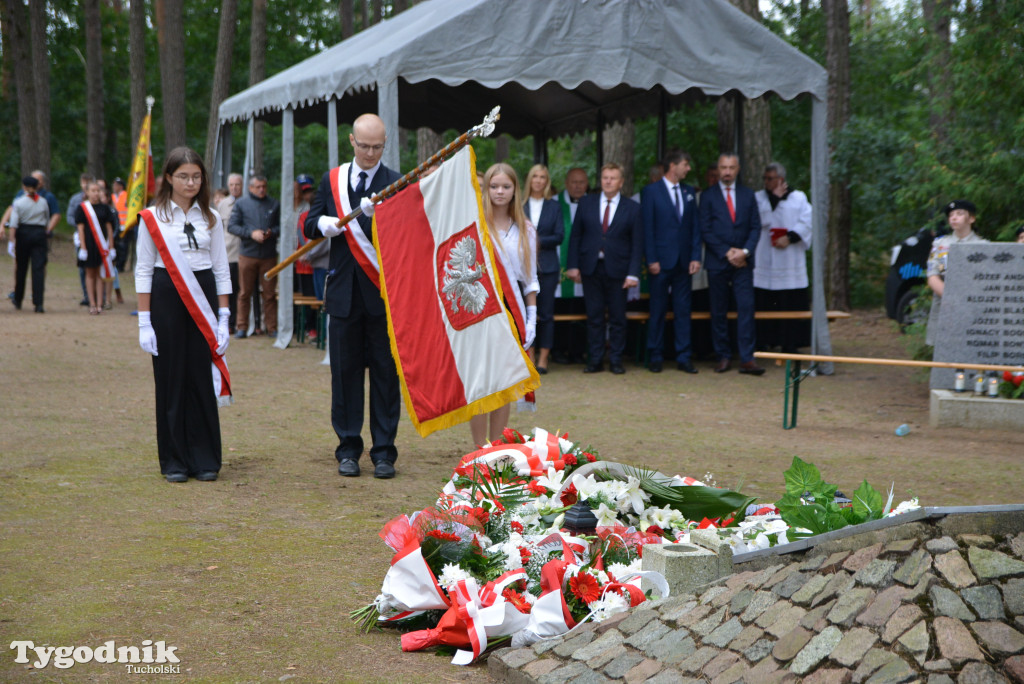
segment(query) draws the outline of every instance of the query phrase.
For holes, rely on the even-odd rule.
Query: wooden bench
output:
[[[796,428],[797,422],[800,383],[815,371],[819,363],[846,363],[925,368],[937,368],[992,371],[1024,371],[1024,367],[1014,367],[1002,365],[942,362],[860,357],[853,357],[765,352],[755,352],[755,358],[785,361],[783,425],[783,429]],[[806,370],[802,370],[802,364],[805,360],[812,363]]]
[[[293,294],[293,304],[299,307],[299,323],[296,337],[300,343],[304,343],[306,338],[306,313],[307,309],[312,310],[317,317],[317,336],[316,345],[317,349],[324,349],[326,342],[325,326],[326,326],[322,300],[318,300],[313,296]]]

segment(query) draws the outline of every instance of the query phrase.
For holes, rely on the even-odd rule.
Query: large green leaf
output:
[[[806,463],[795,455],[790,468],[784,472],[787,494],[800,496],[807,491],[814,491],[819,488],[822,482],[819,470],[812,464]]]
[[[870,485],[865,479],[854,493],[852,506],[853,510],[865,520],[870,520],[879,519],[884,513],[884,503],[881,494]]]

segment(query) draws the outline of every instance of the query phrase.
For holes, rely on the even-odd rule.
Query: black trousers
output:
[[[45,227],[23,226],[16,229],[15,242],[16,274],[14,303],[19,309],[24,299],[26,280],[29,265],[31,261],[32,283],[32,302],[35,307],[43,307],[48,244]]]
[[[332,379],[332,400],[331,421],[340,442],[335,453],[337,460],[350,459],[358,460],[364,448],[361,432],[363,423],[365,370],[369,368],[371,456],[373,462],[387,461],[393,464],[397,458],[397,450],[394,444],[399,422],[401,397],[399,381],[389,342],[386,314],[377,316],[368,314],[361,296],[354,296],[349,316],[329,316],[329,345]]]
[[[587,319],[587,339],[590,364],[601,364],[604,355],[605,341],[605,313],[607,309],[607,321],[609,352],[609,359],[612,364],[620,364],[626,344],[626,314],[627,290],[622,287],[625,278],[613,278],[606,275],[604,261],[599,259],[594,274],[582,276],[582,281]]]
[[[200,472],[220,470],[222,450],[217,399],[214,392],[210,349],[177,292],[165,268],[155,268],[152,281],[151,301],[152,323],[157,339],[158,355],[152,358],[155,384],[158,455],[162,474],[179,473],[194,475]],[[195,271],[195,275],[214,311],[218,309],[215,280],[211,270]]]
[[[237,316],[237,304],[239,280],[238,267],[238,261],[229,263],[229,269],[232,291],[229,297],[229,333],[234,334],[236,330]],[[247,321],[245,326],[247,329]]]
[[[559,285],[561,277],[559,271],[551,273],[540,273],[538,277],[540,288],[537,298],[537,311],[536,340],[534,346],[539,349],[552,349],[554,345],[554,328],[555,292]]]

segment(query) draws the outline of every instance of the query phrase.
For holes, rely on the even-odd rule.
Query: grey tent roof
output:
[[[723,0],[427,0],[225,100],[218,111],[222,123],[256,118],[277,124],[285,107],[294,108],[296,125],[326,121],[326,101],[337,96],[338,120],[349,121],[360,113],[377,109],[376,84],[397,81],[400,105],[399,123],[406,128],[464,129],[478,122],[482,112],[496,104],[502,105],[501,131],[517,137],[542,132],[551,137],[595,127],[598,108],[606,121],[656,112],[662,96],[675,106],[686,100],[735,91],[752,98],[770,91],[787,100],[806,93],[822,101],[826,97],[827,75],[822,67]]]

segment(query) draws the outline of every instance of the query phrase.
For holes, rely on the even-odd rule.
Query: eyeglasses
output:
[[[183,174],[174,174],[173,178],[178,181],[185,184],[202,184],[202,174],[195,174],[190,176],[182,173]]]
[[[370,145],[354,141],[355,146],[362,152],[371,152],[378,153],[384,150],[385,144]]]

